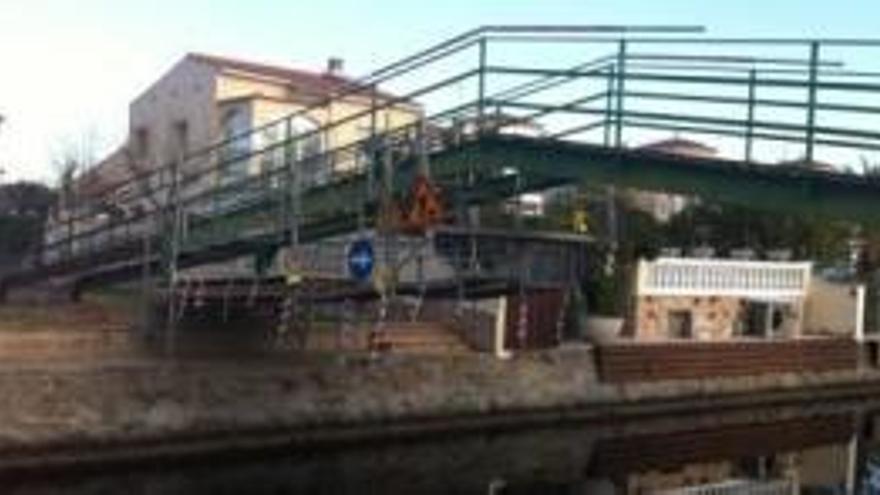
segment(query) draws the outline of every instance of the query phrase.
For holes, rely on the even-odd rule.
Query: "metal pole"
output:
[[[615,142],[617,148],[623,147],[623,129],[624,107],[624,101],[626,66],[627,40],[621,39],[618,46],[617,67],[616,103]]]
[[[618,220],[616,188],[614,185],[607,185],[606,190],[607,226],[609,239],[612,253],[616,253],[618,245],[619,235],[619,225]]]
[[[288,240],[293,239],[293,221],[292,202],[293,182],[292,125],[291,118],[285,119],[284,133],[283,156],[284,178],[282,201],[282,215],[283,219],[282,236],[283,238],[285,230],[290,229]]]
[[[482,133],[484,125],[485,109],[486,71],[487,49],[487,39],[484,37],[479,40],[479,62],[478,83],[477,122],[477,132],[478,134]]]
[[[607,91],[605,112],[604,131],[603,142],[605,147],[610,147],[611,143],[611,132],[612,118],[614,111],[615,78],[616,74],[615,67],[611,66],[608,73],[607,86]]]
[[[293,180],[291,168],[293,166],[290,153],[291,140],[290,118],[288,117],[284,122],[284,138],[281,150],[283,154],[281,158],[282,162],[281,166],[284,167],[284,178],[281,187],[281,237],[283,241],[289,241],[292,235],[292,221],[293,216],[291,210],[293,201],[291,197],[293,186]]]
[[[146,335],[152,331],[152,327],[153,319],[150,317],[153,310],[153,293],[152,289],[150,261],[151,255],[151,249],[150,228],[148,222],[149,216],[144,218],[142,237],[142,245],[143,251],[141,288],[142,292],[141,296],[142,312],[142,334]]]
[[[377,122],[377,86],[373,84],[371,90],[370,125],[369,154],[369,158],[367,166],[367,198],[368,202],[373,200],[376,186],[375,181],[375,171],[378,161]]]
[[[302,189],[303,169],[302,165],[303,157],[300,151],[301,145],[302,134],[295,135],[291,125],[291,140],[289,148],[290,160],[290,172],[292,183],[292,197],[290,217],[291,221],[291,235],[290,239],[291,245],[294,249],[298,248],[300,240],[300,225],[302,213]]]
[[[391,207],[393,204],[395,147],[394,149],[395,140],[391,133],[392,126],[390,112],[384,113],[383,134],[383,175],[384,189],[386,196],[387,204]]]
[[[753,146],[754,126],[757,78],[757,70],[753,68],[749,71],[748,100],[748,106],[746,128],[746,141],[745,158],[746,162],[751,163],[753,158]]]
[[[817,103],[817,93],[818,71],[820,52],[820,45],[818,41],[814,41],[810,43],[810,59],[809,76],[808,99],[808,107],[806,134],[806,158],[807,163],[812,162],[814,157],[814,143]]]
[[[170,245],[168,257],[168,304],[165,347],[165,352],[167,357],[173,356],[176,347],[177,319],[177,310],[175,302],[175,289],[178,279],[178,269],[177,264],[179,252],[179,245],[180,217],[179,170],[183,158],[175,161],[171,169],[171,188],[169,192],[170,212]]]
[[[486,38],[480,38],[479,50],[478,111],[476,131],[478,135],[483,132],[485,116],[484,100],[485,96],[485,73],[487,53],[487,42]],[[480,208],[477,206],[473,206],[468,209],[469,223],[469,227],[471,231],[470,244],[470,262],[472,271],[476,269],[478,256],[475,229],[480,225]],[[476,181],[476,170],[477,160],[468,159],[468,190],[472,192]]]
[[[623,146],[624,97],[625,89],[627,43],[625,39],[621,39],[618,43],[617,70],[616,79],[616,97],[615,145],[618,150],[622,150]],[[619,269],[618,251],[619,241],[619,221],[617,207],[617,200],[616,188],[614,184],[609,184],[606,189],[608,232],[611,250],[609,260],[613,260],[615,271]],[[622,156],[618,153],[618,166],[622,165]]]
[[[417,133],[417,148],[419,169],[419,173],[426,178],[430,178],[430,164],[428,156],[428,148],[429,146],[427,141],[428,137],[427,135],[425,119],[421,118],[418,122]]]
[[[392,305],[396,300],[397,254],[396,235],[394,231],[395,216],[394,211],[393,186],[393,159],[392,140],[390,135],[388,122],[386,121],[383,134],[382,163],[382,179],[380,203],[380,217],[379,226],[384,245],[384,276],[388,278],[383,283],[383,293],[381,299],[384,305],[382,312],[383,316],[380,320],[383,325],[387,319],[388,311],[392,309]]]

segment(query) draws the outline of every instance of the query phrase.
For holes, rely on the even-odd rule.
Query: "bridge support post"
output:
[[[607,95],[606,100],[604,129],[603,142],[605,147],[611,147],[611,131],[614,120],[614,109],[615,101],[614,97],[615,93],[616,73],[615,67],[612,65],[609,70],[607,84]]]
[[[748,102],[746,128],[745,159],[746,163],[751,163],[753,159],[754,117],[755,119],[756,92],[757,76],[757,72],[754,68],[749,71],[748,96]]]
[[[484,131],[485,117],[485,104],[486,82],[487,45],[486,37],[482,37],[479,42],[479,61],[477,107],[477,133],[480,134]]]
[[[426,126],[424,118],[420,118],[418,124],[416,141],[417,159],[419,174],[426,178],[430,179],[430,164],[428,155],[429,153],[428,148]]]
[[[291,119],[289,117],[285,123],[285,130],[286,142],[284,158],[285,164],[285,180],[286,184],[285,191],[285,230],[289,230],[289,243],[295,250],[299,243],[299,217],[301,213],[301,173],[297,168],[299,157],[296,141],[300,136],[294,136]]]
[[[377,180],[376,171],[380,161],[380,149],[377,134],[378,134],[377,95],[378,87],[375,83],[371,85],[370,118],[370,136],[367,147],[367,152],[368,156],[366,165],[366,196],[364,208],[376,199]],[[364,213],[365,218],[367,213]]]
[[[154,230],[148,222],[149,217],[144,223],[142,235],[141,286],[139,324],[142,336],[150,335],[154,330],[155,319],[153,315],[154,307],[154,289],[152,281],[151,259],[152,255],[151,236],[151,232]]]
[[[817,99],[818,68],[820,53],[820,45],[818,41],[812,41],[810,45],[808,99],[806,133],[806,148],[805,159],[808,164],[814,161],[814,147]]]
[[[283,171],[281,193],[281,217],[280,240],[282,244],[286,243],[292,233],[289,232],[292,222],[292,159],[292,128],[291,118],[289,117],[284,120],[284,130],[282,163]]]
[[[620,149],[623,145],[624,95],[625,91],[626,63],[627,51],[627,40],[621,39],[618,45],[618,49],[616,75],[616,83],[615,98],[616,102],[615,109],[615,146]]]
[[[182,153],[178,160],[174,161],[170,170],[171,176],[171,181],[169,193],[169,218],[170,236],[165,268],[168,278],[167,317],[166,323],[164,349],[166,356],[170,357],[174,355],[176,348],[178,313],[178,306],[176,302],[176,290],[178,282],[178,260],[181,238],[180,240],[182,213],[180,201],[180,169],[183,162]]]

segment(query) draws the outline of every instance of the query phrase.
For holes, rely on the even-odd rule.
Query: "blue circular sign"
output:
[[[375,257],[372,244],[369,240],[361,239],[352,243],[349,248],[347,257],[348,267],[349,271],[353,278],[362,281],[368,279],[371,275],[373,270]]]

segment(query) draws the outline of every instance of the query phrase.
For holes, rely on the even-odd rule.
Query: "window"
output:
[[[254,136],[255,140],[254,146],[259,150],[259,172],[268,178],[263,183],[263,187],[280,188],[285,176],[279,172],[284,166],[285,162],[285,151],[286,145],[282,144],[285,138],[284,123],[270,125]]]
[[[241,107],[233,107],[225,113],[222,120],[222,135],[225,143],[222,149],[221,158],[223,169],[220,182],[227,183],[235,182],[246,177],[248,172],[248,164],[247,157],[251,151],[250,125],[247,113]]]
[[[781,307],[770,302],[750,301],[746,303],[741,323],[741,335],[745,337],[756,338],[773,338],[779,336],[783,331],[786,320],[785,315]]]
[[[692,312],[688,310],[677,310],[668,312],[668,321],[667,319],[669,337],[673,339],[689,339],[693,338],[692,317]]]
[[[326,168],[326,160],[321,156],[324,150],[324,145],[320,131],[316,132],[319,126],[315,121],[302,116],[292,118],[291,125],[291,131],[293,135],[294,153],[295,159],[301,173],[304,186],[326,183],[331,171]]]
[[[227,143],[227,149],[236,156],[247,155],[250,151],[250,137],[248,133],[250,129],[250,124],[246,112],[241,108],[236,107],[229,110],[224,116],[222,126],[223,138]]]

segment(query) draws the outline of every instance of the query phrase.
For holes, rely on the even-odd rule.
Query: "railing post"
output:
[[[419,173],[426,178],[430,178],[430,165],[428,155],[428,150],[429,146],[427,142],[428,138],[426,128],[426,123],[424,118],[420,118],[417,125],[416,134],[417,159],[418,161]]]
[[[153,319],[150,315],[154,309],[153,304],[151,259],[151,231],[149,223],[152,214],[148,213],[144,216],[143,223],[143,228],[141,234],[142,249],[141,278],[141,326],[144,336],[152,331]]]
[[[820,45],[818,41],[813,41],[810,45],[810,56],[808,97],[806,137],[806,154],[805,158],[807,163],[813,162],[814,157],[814,146],[816,115],[817,97],[818,69],[820,53]]]
[[[291,123],[290,135],[291,139],[289,148],[290,158],[290,171],[292,184],[291,199],[291,207],[290,216],[291,222],[290,226],[291,232],[290,242],[293,247],[298,248],[300,240],[300,230],[303,213],[302,197],[303,165],[304,157],[299,142],[303,137],[303,132],[295,133]]]
[[[370,131],[370,137],[367,151],[369,154],[367,166],[367,201],[373,201],[376,184],[375,183],[375,171],[378,160],[377,123],[377,86],[375,83],[371,85],[371,92]]]
[[[290,117],[286,117],[284,124],[283,157],[284,176],[282,214],[283,227],[282,228],[282,237],[285,237],[284,232],[288,229],[290,230],[289,236],[285,238],[292,239],[294,230],[293,225],[292,203],[293,183],[293,158],[292,123]]]
[[[753,158],[753,148],[754,126],[756,96],[757,70],[753,68],[749,71],[748,94],[748,105],[746,127],[746,137],[745,160],[747,163],[751,163]]]
[[[485,37],[481,37],[479,44],[479,59],[478,82],[477,118],[477,133],[481,134],[484,128],[485,110],[486,69],[487,53],[487,41]]]
[[[481,37],[479,44],[478,98],[477,119],[476,132],[478,136],[482,134],[485,126],[485,82],[487,51],[487,41],[485,37]],[[469,228],[473,229],[479,226],[480,220],[480,210],[478,206],[473,206],[468,209],[468,216]],[[471,191],[476,182],[476,160],[468,160],[468,190]],[[471,236],[470,242],[471,252],[471,267],[475,268],[477,259],[477,248],[475,236]],[[494,124],[498,125],[498,121]]]
[[[175,159],[172,164],[170,189],[168,194],[170,229],[170,241],[167,251],[167,264],[166,268],[168,277],[167,312],[165,343],[165,357],[170,357],[174,355],[176,348],[176,341],[178,310],[175,298],[175,291],[178,280],[178,266],[180,223],[181,212],[180,205],[179,174],[183,159]]]
[[[616,85],[615,134],[615,146],[619,148],[623,147],[623,129],[624,107],[625,78],[626,76],[626,63],[627,41],[622,38],[619,42],[617,61]]]
[[[607,86],[606,103],[604,121],[604,131],[603,142],[605,147],[609,147],[611,144],[611,128],[614,110],[615,81],[616,73],[615,68],[612,64],[609,69],[607,81]]]

